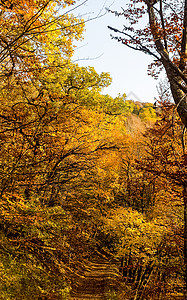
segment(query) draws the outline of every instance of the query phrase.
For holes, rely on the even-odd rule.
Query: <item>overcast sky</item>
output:
[[[157,92],[156,85],[158,85],[158,81],[147,75],[147,67],[150,62],[152,62],[152,58],[148,55],[130,49],[114,40],[111,39],[110,34],[112,33],[107,27],[108,25],[122,29],[124,24],[127,24],[124,17],[119,18],[114,16],[113,14],[108,13],[102,17],[86,23],[86,31],[84,34],[84,41],[78,43],[78,48],[75,52],[74,56],[74,60],[79,60],[78,62],[80,66],[93,66],[98,73],[105,72],[109,72],[112,78],[112,83],[108,88],[104,89],[103,93],[108,94],[114,97],[120,94],[126,93],[128,96],[133,98],[132,93],[136,95],[137,99],[143,102],[154,102],[154,97],[158,97]],[[110,0],[89,0],[83,5],[74,11],[74,15],[82,14],[85,19],[97,16],[100,12],[100,10],[105,11],[104,7],[109,7],[113,10],[118,10],[122,7],[126,7],[127,0],[118,0],[114,1]],[[78,1],[77,4],[78,4],[84,1]]]

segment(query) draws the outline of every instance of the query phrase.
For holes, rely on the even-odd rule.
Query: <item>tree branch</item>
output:
[[[185,0],[184,14],[183,29],[182,37],[181,52],[180,64],[179,66],[181,71],[184,71],[186,66],[187,52],[187,0]]]

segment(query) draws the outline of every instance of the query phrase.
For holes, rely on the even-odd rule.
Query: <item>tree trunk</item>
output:
[[[183,193],[184,209],[184,257],[185,273],[185,286],[186,284],[185,289],[185,299],[187,299],[187,181],[185,181],[183,185]]]
[[[163,64],[166,71],[167,77],[169,81],[172,94],[174,100],[177,108],[177,110],[182,122],[185,126],[187,129],[187,101],[186,103],[187,98],[186,93],[182,91],[182,90],[179,86],[182,82],[181,78],[178,76],[177,76],[175,71],[170,65],[167,61],[163,61]]]
[[[160,36],[158,31],[156,30],[157,26],[157,22],[153,6],[154,2],[148,0],[144,0],[148,7],[149,23],[151,30],[154,42],[156,49],[159,54],[161,58],[160,59],[165,69],[170,85],[173,98],[177,107],[177,110],[182,121],[187,129],[187,105],[186,101],[187,87],[186,89],[187,81],[187,77],[185,71],[187,60],[187,0],[185,0],[184,11],[184,15],[183,28],[181,46],[180,62],[179,67],[172,62],[169,56],[167,49],[163,43],[162,39]],[[162,10],[160,11],[161,14],[163,18]]]

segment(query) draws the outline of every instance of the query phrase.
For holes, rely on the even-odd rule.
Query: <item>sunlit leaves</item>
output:
[[[60,297],[61,294],[68,295],[68,289],[63,282],[65,269],[63,260],[67,253],[67,247],[64,242],[61,232],[66,228],[67,223],[63,209],[60,207],[48,208],[40,205],[39,201],[36,198],[29,201],[15,194],[2,197],[0,213],[1,217],[0,228],[1,269],[0,278],[1,295],[2,299],[10,299],[13,297],[16,299],[30,299],[31,294],[35,300],[42,294],[43,296]],[[54,278],[52,274],[55,270],[57,276]]]
[[[123,256],[130,253],[136,259],[141,259],[144,261],[149,260],[151,256],[151,258],[156,257],[157,248],[162,239],[164,233],[166,233],[166,228],[160,227],[156,220],[152,222],[147,222],[140,213],[131,209],[119,208],[119,209],[111,211],[111,213],[107,215],[107,217],[104,221],[104,231],[111,236],[111,240],[114,239],[114,250],[119,258]]]
[[[33,71],[37,72],[44,68],[49,67],[49,63],[55,62],[55,67],[57,67],[61,57],[70,57],[73,52],[73,40],[81,37],[82,31],[84,26],[83,21],[76,18],[72,15],[67,13],[59,13],[67,2],[60,3],[53,1],[18,1],[11,4],[11,8],[3,4],[1,8],[0,28],[1,26],[0,46],[1,75],[11,75],[13,71],[17,76],[22,77],[23,75],[28,78],[33,74]],[[74,2],[72,1],[68,1],[68,6]]]

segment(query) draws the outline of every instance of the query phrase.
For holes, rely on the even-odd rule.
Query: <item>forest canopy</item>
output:
[[[159,110],[151,103],[135,102],[127,98],[125,94],[114,97],[102,94],[102,89],[111,83],[111,77],[107,72],[97,73],[93,67],[81,67],[72,61],[75,40],[83,38],[84,21],[74,15],[73,1],[37,1],[17,0],[13,1],[0,1],[0,195],[0,283],[1,299],[11,300],[50,299],[71,299],[72,294],[83,279],[83,270],[87,268],[90,261],[104,258],[116,265],[120,278],[120,284],[114,287],[115,299],[185,299],[184,225],[183,184],[186,175],[185,160],[185,135],[180,118],[175,114],[176,107],[165,98],[159,99]],[[107,290],[108,299],[112,291]]]

